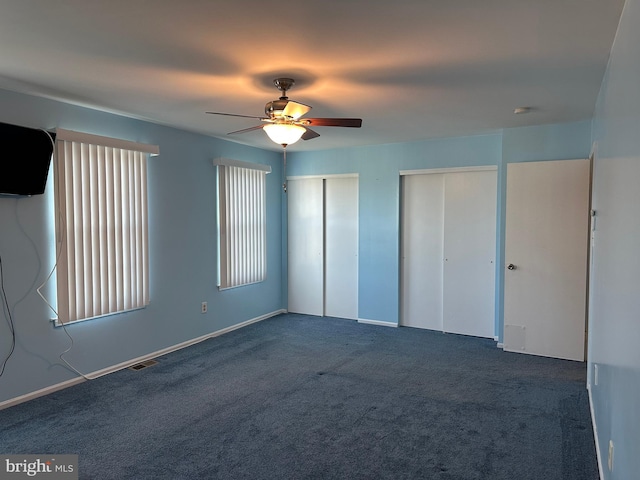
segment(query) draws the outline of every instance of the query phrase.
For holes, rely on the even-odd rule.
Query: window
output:
[[[62,324],[144,307],[149,304],[149,278],[146,163],[148,153],[158,154],[158,147],[57,129],[56,141],[57,154],[55,166],[56,236],[59,257],[57,263],[57,303],[58,323]]]
[[[265,204],[266,176],[271,170],[270,166],[226,159],[216,159],[213,164],[217,166],[218,178],[218,225],[220,238],[219,245],[218,284],[220,290],[263,281],[266,276],[266,208]]]

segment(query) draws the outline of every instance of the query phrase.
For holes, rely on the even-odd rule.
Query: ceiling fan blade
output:
[[[236,114],[217,112],[213,112],[207,111],[206,114],[210,114],[219,115],[229,116],[247,118],[261,119],[264,117],[256,116],[252,116]]]
[[[243,133],[259,129],[262,129],[263,125],[258,125],[256,126],[255,126],[239,130],[227,133],[229,134],[227,135]]]
[[[297,120],[311,110],[310,106],[293,101],[288,101],[283,111],[283,115]]]
[[[305,125],[316,126],[326,126],[347,127],[360,128],[362,124],[362,119],[354,118],[312,118],[310,119],[305,119],[304,122]]]
[[[301,136],[302,140],[309,140],[320,136],[321,135],[311,129],[304,127],[306,128],[306,132]]]

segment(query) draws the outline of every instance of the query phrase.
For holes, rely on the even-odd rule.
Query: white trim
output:
[[[124,140],[107,137],[57,128],[56,131],[56,140],[69,141],[81,143],[97,145],[134,151],[148,153],[154,156],[159,155],[159,147],[156,145],[147,144]]]
[[[250,282],[238,284],[238,285],[226,286],[222,286],[221,287],[219,279],[218,282],[217,289],[221,292],[222,292],[233,289],[264,282],[266,280],[266,276],[265,279],[258,280]]]
[[[497,348],[504,349],[504,343],[502,342],[498,342],[497,344]]]
[[[56,328],[61,327],[65,327],[89,320],[92,320],[112,316],[144,309],[148,306],[146,304],[145,306],[137,307],[129,309],[111,312],[103,314],[90,317],[83,318],[76,320],[71,320],[64,323],[60,321],[58,317],[50,318],[50,320]]]
[[[397,328],[399,324],[395,323],[386,321],[374,320],[368,319],[358,318],[358,323],[375,325],[389,327]]]
[[[457,167],[443,168],[424,169],[404,170],[399,171],[400,176],[410,175],[427,174],[455,173],[463,172],[480,171],[492,171],[497,170],[497,165],[486,165],[482,166]]]
[[[26,394],[1,402],[0,403],[0,410],[2,410],[36,398],[50,394],[55,392],[84,382],[86,380],[80,376],[72,379]]]
[[[165,355],[215,337],[223,335],[232,331],[286,312],[286,309],[280,309],[222,329],[157,351],[84,375],[92,380],[97,378],[129,367],[136,364]],[[0,403],[0,410],[67,388],[76,385],[85,381],[84,377],[78,377],[42,389],[1,402]]]
[[[91,373],[90,376],[95,378],[112,373],[144,361],[150,360],[196,344],[209,339],[228,333],[232,331],[266,319],[285,312],[282,310],[278,310],[225,328],[178,344],[174,345],[122,363]]]
[[[213,159],[213,165],[216,166],[222,165],[223,166],[234,166],[240,168],[252,169],[254,170],[265,171],[267,174],[271,172],[271,166],[269,165],[262,164],[243,161],[220,157]]]
[[[593,432],[595,443],[597,460],[599,472],[599,478],[603,479],[605,478],[604,474],[602,458],[598,435],[597,430],[597,426],[595,420],[595,415],[590,384],[588,384],[587,387],[589,401],[591,420]]]
[[[321,175],[323,174],[315,175],[301,175],[287,176],[287,180],[313,179],[318,179],[318,178],[322,179],[339,178],[354,178],[352,177],[358,178],[360,174],[356,173],[347,173],[343,174],[333,174]]]

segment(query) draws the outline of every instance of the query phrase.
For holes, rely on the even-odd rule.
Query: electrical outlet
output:
[[[598,384],[598,365],[596,364],[594,364],[594,385],[597,386]]]
[[[608,465],[609,471],[613,471],[614,451],[614,447],[613,442],[611,439],[609,443],[608,460]]]
[[[208,309],[208,307],[207,302],[202,302],[201,307],[201,312],[202,314],[207,313]]]

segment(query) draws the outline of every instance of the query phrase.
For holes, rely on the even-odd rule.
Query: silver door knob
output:
[[[509,264],[507,267],[507,269],[511,270],[515,270],[517,267],[513,264]]]

